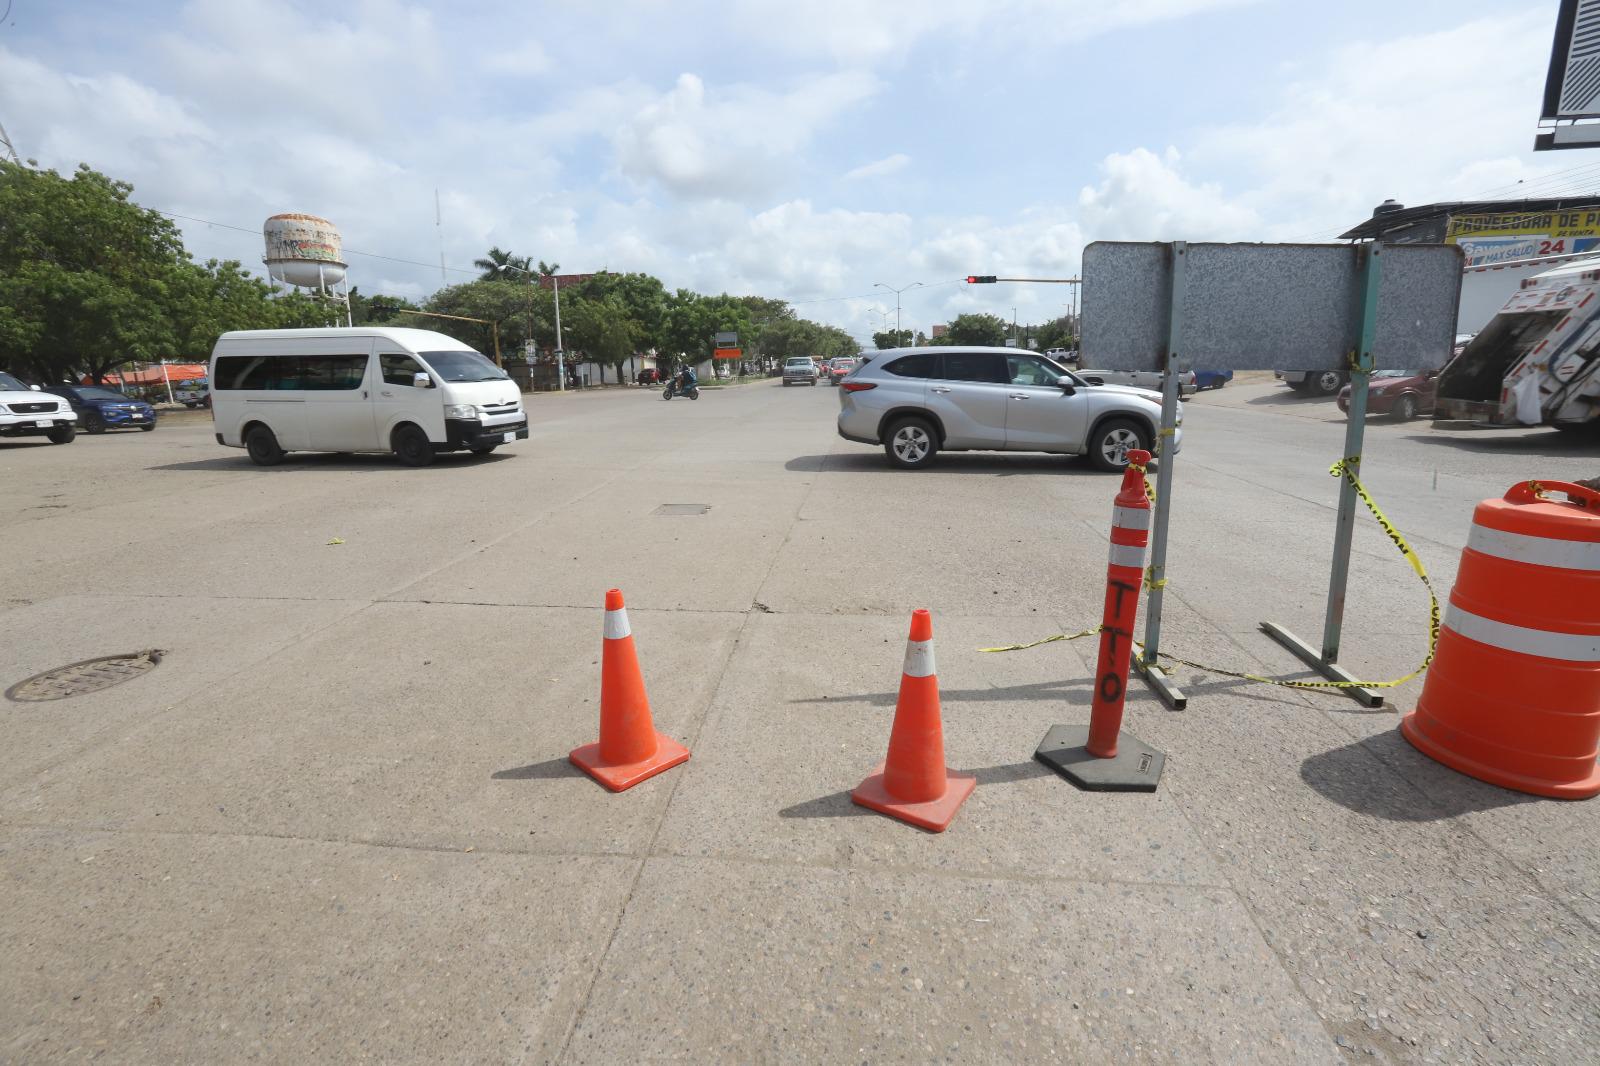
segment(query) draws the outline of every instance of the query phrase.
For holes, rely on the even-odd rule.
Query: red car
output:
[[[642,385],[652,385],[660,382],[659,373],[656,368],[641,368],[637,374],[637,384]]]
[[[1368,414],[1387,414],[1402,422],[1434,411],[1438,371],[1434,369],[1421,370],[1380,370],[1373,373],[1368,389]],[[1340,410],[1348,413],[1351,387],[1347,384],[1338,395],[1337,402]]]

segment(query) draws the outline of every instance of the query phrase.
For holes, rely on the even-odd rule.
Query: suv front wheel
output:
[[[921,418],[902,418],[891,424],[884,435],[884,445],[885,453],[891,463],[903,469],[918,469],[931,465],[938,451],[938,443],[935,431],[931,424]]]
[[[1120,472],[1128,465],[1127,452],[1132,449],[1152,450],[1149,430],[1138,422],[1124,418],[1112,418],[1101,423],[1095,428],[1088,452],[1091,461],[1096,468],[1108,472]]]

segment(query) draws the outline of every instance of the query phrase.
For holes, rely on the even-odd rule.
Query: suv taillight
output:
[[[847,392],[856,392],[869,390],[876,387],[876,383],[872,382],[847,381],[841,383],[841,388]]]

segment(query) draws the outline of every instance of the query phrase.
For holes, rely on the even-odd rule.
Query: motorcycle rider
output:
[[[697,378],[691,365],[686,362],[680,370],[678,392],[682,394],[686,393],[697,385]]]

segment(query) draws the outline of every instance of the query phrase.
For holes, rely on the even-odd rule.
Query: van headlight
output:
[[[457,419],[476,419],[478,415],[478,410],[476,406],[469,404],[447,404],[444,408],[445,417]]]

